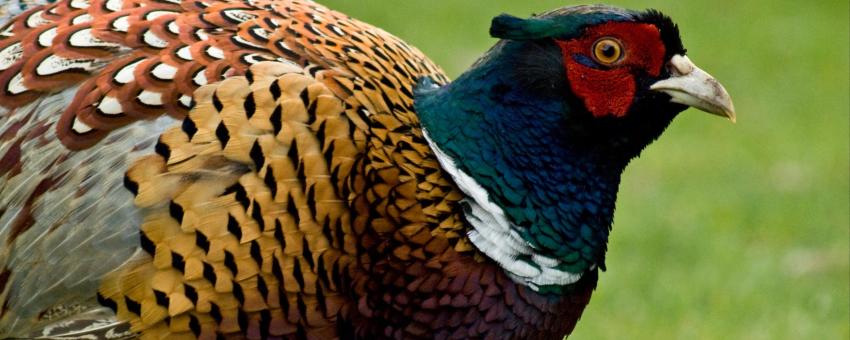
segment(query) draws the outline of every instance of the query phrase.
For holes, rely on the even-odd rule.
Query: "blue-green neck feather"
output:
[[[524,50],[545,48],[534,42],[522,43],[501,43],[470,70],[453,83],[438,89],[428,89],[427,85],[420,86],[416,98],[416,109],[430,138],[467,173],[488,191],[490,199],[503,209],[510,221],[520,228],[522,237],[541,252],[566,262],[564,269],[574,273],[582,273],[596,265],[604,268],[604,256],[621,173],[631,156],[615,157],[599,154],[597,148],[571,142],[565,117],[577,110],[563,92],[565,79],[559,79],[557,75],[547,83],[528,84],[523,61],[517,57]],[[550,57],[556,68],[561,61],[557,56],[541,51],[537,56]]]

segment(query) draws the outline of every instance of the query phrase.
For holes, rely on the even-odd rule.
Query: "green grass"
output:
[[[850,161],[848,157],[850,36],[848,1],[646,1],[613,1],[628,8],[658,8],[678,21],[690,58],[721,81],[733,96],[739,117],[736,125],[694,110],[683,113],[659,141],[630,166],[624,178],[610,246],[608,268],[572,339],[850,339],[848,244],[850,240]],[[490,19],[503,11],[522,16],[564,5],[566,1],[465,0],[366,0],[356,1],[319,1],[376,25],[416,45],[455,77],[495,42],[486,35]]]

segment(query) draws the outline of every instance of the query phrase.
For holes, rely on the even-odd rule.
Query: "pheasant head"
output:
[[[602,6],[585,6],[560,9],[527,19],[502,14],[492,21],[491,35],[502,40],[453,83],[438,88],[426,79],[419,83],[416,95],[416,108],[429,141],[443,167],[466,194],[465,217],[473,228],[468,235],[479,250],[500,264],[514,280],[542,292],[561,292],[590,271],[605,267],[604,258],[621,174],[628,163],[663,132],[673,119],[688,106],[735,120],[734,108],[727,92],[716,80],[693,64],[686,55],[676,24],[657,11],[637,12]]]

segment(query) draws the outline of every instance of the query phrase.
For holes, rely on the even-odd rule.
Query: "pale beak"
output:
[[[657,82],[650,87],[651,90],[663,92],[671,96],[671,102],[687,105],[709,113],[725,117],[735,122],[736,118],[734,106],[729,95],[722,85],[713,77],[693,64],[687,56],[674,55],[668,65],[672,75],[668,78]]]

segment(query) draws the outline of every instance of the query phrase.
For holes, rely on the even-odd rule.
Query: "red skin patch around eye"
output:
[[[643,73],[655,77],[659,75],[664,64],[665,47],[661,39],[660,31],[652,24],[614,22],[589,27],[581,37],[566,41],[557,41],[562,50],[567,75],[571,89],[584,103],[588,111],[595,117],[603,117],[607,116],[622,117],[627,114],[633,102],[636,91],[635,74]],[[609,37],[619,40],[623,46],[621,60],[613,66],[598,68],[589,67],[577,61],[575,57],[579,54],[588,60],[593,60],[593,44],[603,37]]]

